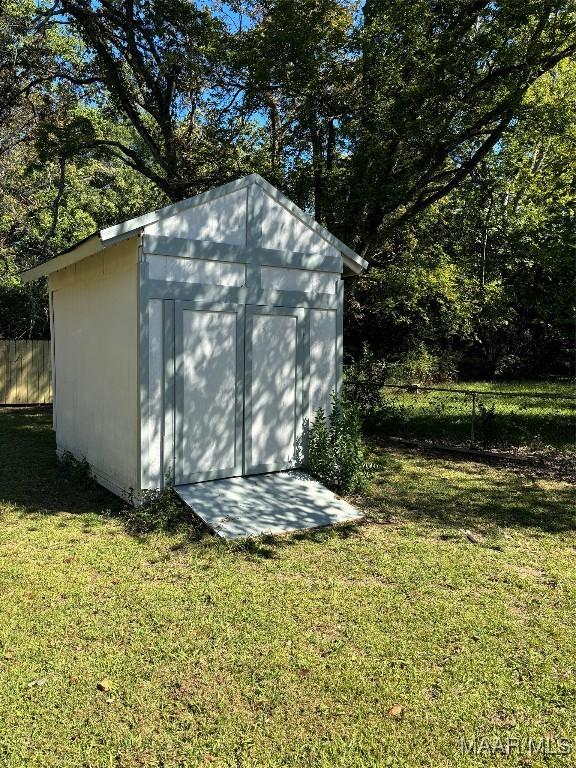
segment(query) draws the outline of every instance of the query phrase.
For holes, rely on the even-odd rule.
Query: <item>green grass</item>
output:
[[[515,392],[524,395],[511,397],[480,395],[477,401],[475,428],[475,439],[488,445],[526,447],[536,449],[552,448],[557,450],[573,452],[576,448],[576,390],[574,385],[533,381],[495,383],[478,381],[437,386],[446,389],[451,388],[492,392]],[[412,392],[386,388],[382,392],[382,403],[370,421],[377,432],[392,435],[419,438],[432,438],[460,443],[469,442],[471,435],[471,397],[465,394],[421,391]],[[534,391],[552,395],[564,395],[573,399],[542,398],[533,396]]]
[[[399,766],[442,768],[488,764],[494,761],[458,754],[460,736],[576,737],[576,585],[575,486],[537,479],[465,461],[456,462],[405,452],[382,451],[383,466],[367,495],[354,501],[369,515],[367,524],[231,545],[208,535],[196,540],[184,531],[136,537],[102,510],[119,506],[103,491],[79,488],[56,468],[48,412],[29,410],[0,414],[0,766],[51,768],[182,768],[190,766],[316,766],[332,768]],[[513,757],[494,762],[514,766],[561,766],[574,764],[574,758]],[[387,713],[396,703],[406,708],[400,720]],[[112,690],[99,691],[96,684],[107,677]],[[465,530],[474,532],[477,544],[468,540]]]

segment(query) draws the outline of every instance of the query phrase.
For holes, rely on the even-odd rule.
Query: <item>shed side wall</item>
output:
[[[137,304],[137,276],[138,238],[132,238],[51,275],[49,285],[53,306],[53,350],[55,367],[54,422],[58,449],[87,459],[100,482],[116,492],[121,493],[137,487],[137,421],[138,417],[137,378],[138,323]]]

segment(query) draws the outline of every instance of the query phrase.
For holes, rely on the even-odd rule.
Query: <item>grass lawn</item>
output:
[[[447,385],[443,387],[488,392],[521,393],[521,396],[500,396],[480,395],[477,401],[475,428],[475,439],[494,445],[528,446],[535,449],[550,448],[574,452],[576,448],[576,389],[573,384],[551,383],[538,381],[506,382],[498,383],[477,381]],[[385,388],[382,392],[382,401],[378,419],[378,428],[390,434],[420,438],[436,438],[466,443],[470,438],[471,410],[472,397],[468,394],[418,391],[414,392]],[[550,394],[550,397],[534,397],[533,392]],[[562,395],[573,399],[555,399],[551,395]]]
[[[56,469],[48,411],[0,411],[0,766],[51,768],[183,768],[189,766],[281,766],[333,768],[400,766],[436,768],[496,764],[515,766],[563,766],[576,764],[576,487],[468,462],[382,449],[383,467],[366,496],[354,500],[369,516],[366,524],[245,544],[226,544],[208,534],[196,539],[183,532],[135,537],[102,510],[117,505],[106,492],[79,488]],[[460,737],[571,738],[572,757],[516,754],[498,760],[459,754]],[[110,690],[97,690],[101,680],[110,680]]]

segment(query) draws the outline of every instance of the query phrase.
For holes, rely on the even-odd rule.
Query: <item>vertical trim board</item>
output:
[[[255,184],[251,184],[248,188],[247,198],[246,239],[246,249],[260,248],[262,244],[262,232],[264,209],[264,192],[261,187]]]
[[[343,381],[343,343],[344,321],[344,280],[340,280],[338,285],[337,302],[336,357],[336,392],[340,393]]]
[[[138,247],[137,274],[137,306],[138,338],[137,361],[137,389],[138,393],[137,402],[137,436],[136,465],[138,490],[148,488],[149,482],[148,462],[149,434],[148,412],[149,384],[149,338],[148,315],[148,302],[145,290],[148,280],[148,266],[144,259],[141,242]]]
[[[162,488],[167,484],[173,484],[175,480],[175,301],[165,300],[163,304],[163,326],[164,330],[163,357],[164,376],[163,381],[163,414],[164,418],[163,427],[163,469]]]

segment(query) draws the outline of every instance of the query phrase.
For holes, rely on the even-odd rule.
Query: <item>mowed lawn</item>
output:
[[[575,765],[576,759],[576,487],[474,463],[381,450],[382,467],[367,496],[353,500],[369,515],[367,524],[245,544],[226,544],[208,534],[193,536],[184,531],[136,537],[127,532],[120,519],[101,512],[119,506],[106,492],[83,488],[57,471],[49,411],[0,411],[0,766],[52,768],[231,766],[355,767],[406,766],[435,768],[492,764],[523,766]],[[515,755],[492,759],[459,754],[460,738],[510,736],[572,740],[573,756]]]

